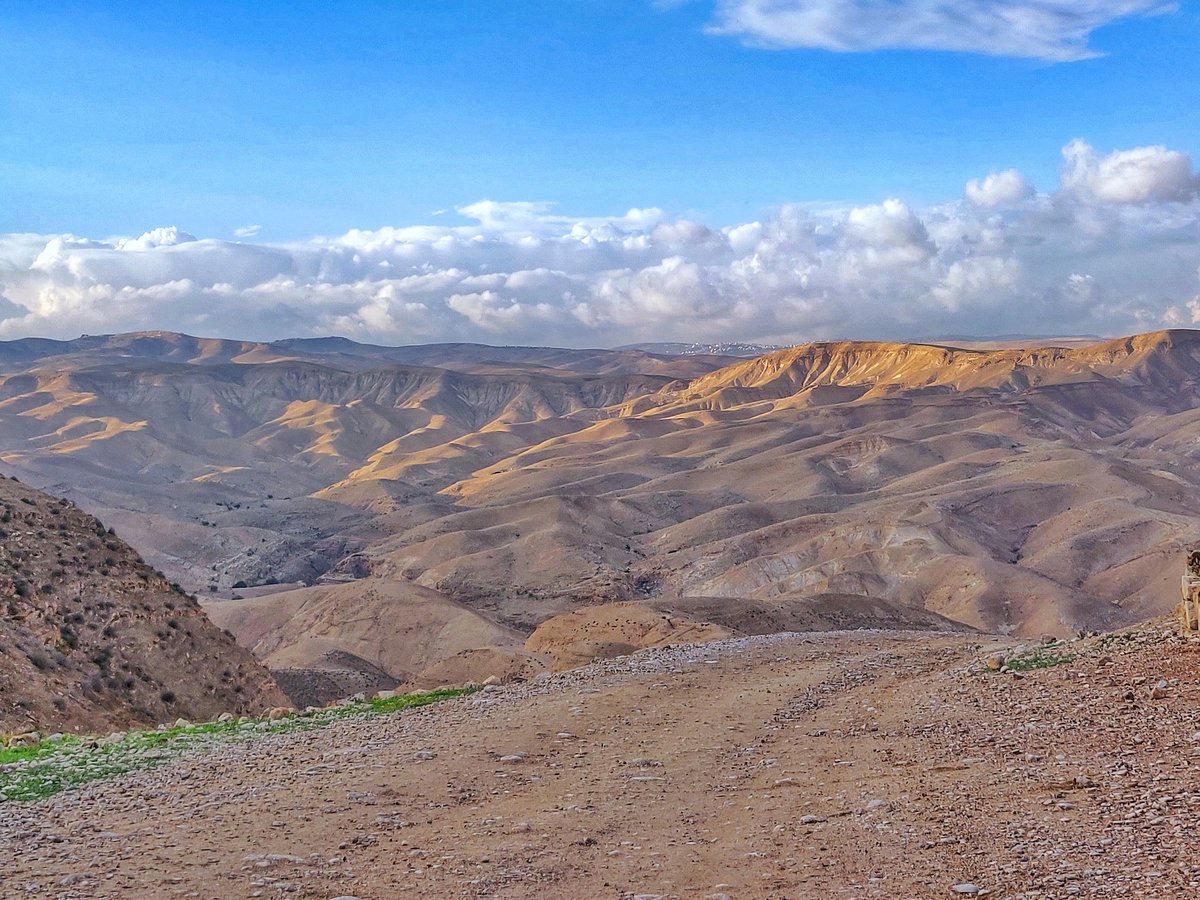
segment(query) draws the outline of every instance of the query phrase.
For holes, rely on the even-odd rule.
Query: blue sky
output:
[[[1197,172],[1200,0],[438,0],[143,3],[5,2],[0,20],[0,338],[160,329],[248,339],[331,334],[398,344],[440,340],[604,346],[643,340],[798,340],[1019,333],[1112,335],[1200,324],[1200,176]]]
[[[869,202],[895,196],[920,205],[958,194],[968,177],[1016,166],[1039,188],[1056,180],[1059,148],[1077,136],[1104,150],[1156,143],[1195,154],[1200,125],[1194,95],[1200,80],[1196,11],[1188,3],[1171,15],[1124,17],[1090,35],[1099,58],[1070,62],[908,49],[855,53],[748,46],[745,36],[708,33],[718,14],[710,0],[664,5],[645,0],[412,0],[408,2],[34,3],[6,3],[1,38],[0,230],[128,235],[171,223],[205,236],[229,236],[239,225],[260,224],[263,239],[285,239],[436,219],[433,213],[483,199],[556,201],[562,211],[591,216],[651,205],[718,225],[750,220],[783,201]]]

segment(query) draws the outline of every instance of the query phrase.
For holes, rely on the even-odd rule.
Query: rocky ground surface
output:
[[[1200,642],[1160,624],[1129,633],[1020,653],[1013,642],[969,636],[866,632],[787,635],[652,650],[423,709],[197,750],[158,768],[113,778],[38,803],[0,805],[0,895],[58,897],[594,897],[598,898],[1051,897],[1164,897],[1200,891],[1196,825],[1200,815]]]

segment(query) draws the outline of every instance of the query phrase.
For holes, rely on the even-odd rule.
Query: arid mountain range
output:
[[[731,634],[889,622],[1037,635],[1117,626],[1164,612],[1175,603],[1182,550],[1200,537],[1200,332],[1170,331],[1084,345],[969,349],[921,344],[815,343],[754,358],[451,345],[383,349],[337,339],[251,343],[156,333],[0,344],[0,469],[68,497],[108,522],[169,576],[213,601],[208,610],[274,669],[402,681],[487,647],[518,668],[605,654],[709,627]],[[590,619],[586,641],[554,625],[526,650],[529,633],[553,616],[621,600],[603,628]],[[265,596],[249,588],[275,582],[311,585]]]

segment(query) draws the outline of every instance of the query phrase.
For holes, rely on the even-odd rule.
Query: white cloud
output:
[[[1191,200],[1200,192],[1200,180],[1192,172],[1192,161],[1187,154],[1158,146],[1147,146],[1101,155],[1088,143],[1075,139],[1062,150],[1064,162],[1062,186],[1083,198],[1102,203],[1125,204]]]
[[[966,184],[965,195],[968,201],[980,207],[994,207],[1027,199],[1035,193],[1033,187],[1017,169],[1009,169],[998,173],[991,173],[982,179],[972,179]]]
[[[889,199],[880,204],[850,209],[844,225],[842,244],[848,259],[855,259],[862,264],[875,268],[886,268],[909,264],[920,264],[931,258],[936,251],[923,222],[905,203],[895,199]]]
[[[1200,205],[1188,157],[1160,147],[1102,154],[1078,141],[1065,148],[1068,164],[1059,190],[1035,196],[1020,174],[1005,171],[971,182],[964,198],[920,210],[896,199],[850,208],[786,205],[757,220],[719,228],[649,209],[608,216],[567,216],[545,203],[482,202],[457,209],[462,224],[400,226],[280,244],[196,238],[176,228],[155,229],[135,238],[94,239],[72,235],[0,234],[0,337],[55,336],[160,328],[259,339],[335,333],[386,344],[450,340],[595,346],[645,340],[756,339],[782,341],[819,337],[910,338],[946,333],[1063,332],[1119,333],[1194,321],[1199,309]]]
[[[915,49],[953,51],[1059,61],[1081,60],[1097,55],[1087,43],[1094,30],[1131,15],[1150,15],[1174,9],[1174,5],[1160,0],[718,0],[714,32],[739,36],[750,42],[777,48],[816,48],[840,52],[856,52],[889,49]]]
[[[196,237],[173,226],[153,229],[136,238],[120,239],[116,242],[117,249],[132,251],[149,250],[164,247],[171,247],[190,242],[197,241]]]
[[[234,229],[233,233],[235,237],[242,238],[248,238],[257,236],[262,230],[262,226],[258,224],[251,224]]]

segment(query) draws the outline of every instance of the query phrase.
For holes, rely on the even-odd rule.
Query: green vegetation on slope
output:
[[[189,750],[200,749],[225,741],[249,741],[261,735],[318,729],[345,718],[382,715],[467,695],[474,692],[475,688],[454,688],[341,704],[310,713],[295,712],[279,718],[249,718],[165,727],[154,730],[116,733],[106,738],[90,738],[71,735],[25,747],[0,748],[0,803],[41,799],[98,779],[161,765]]]

